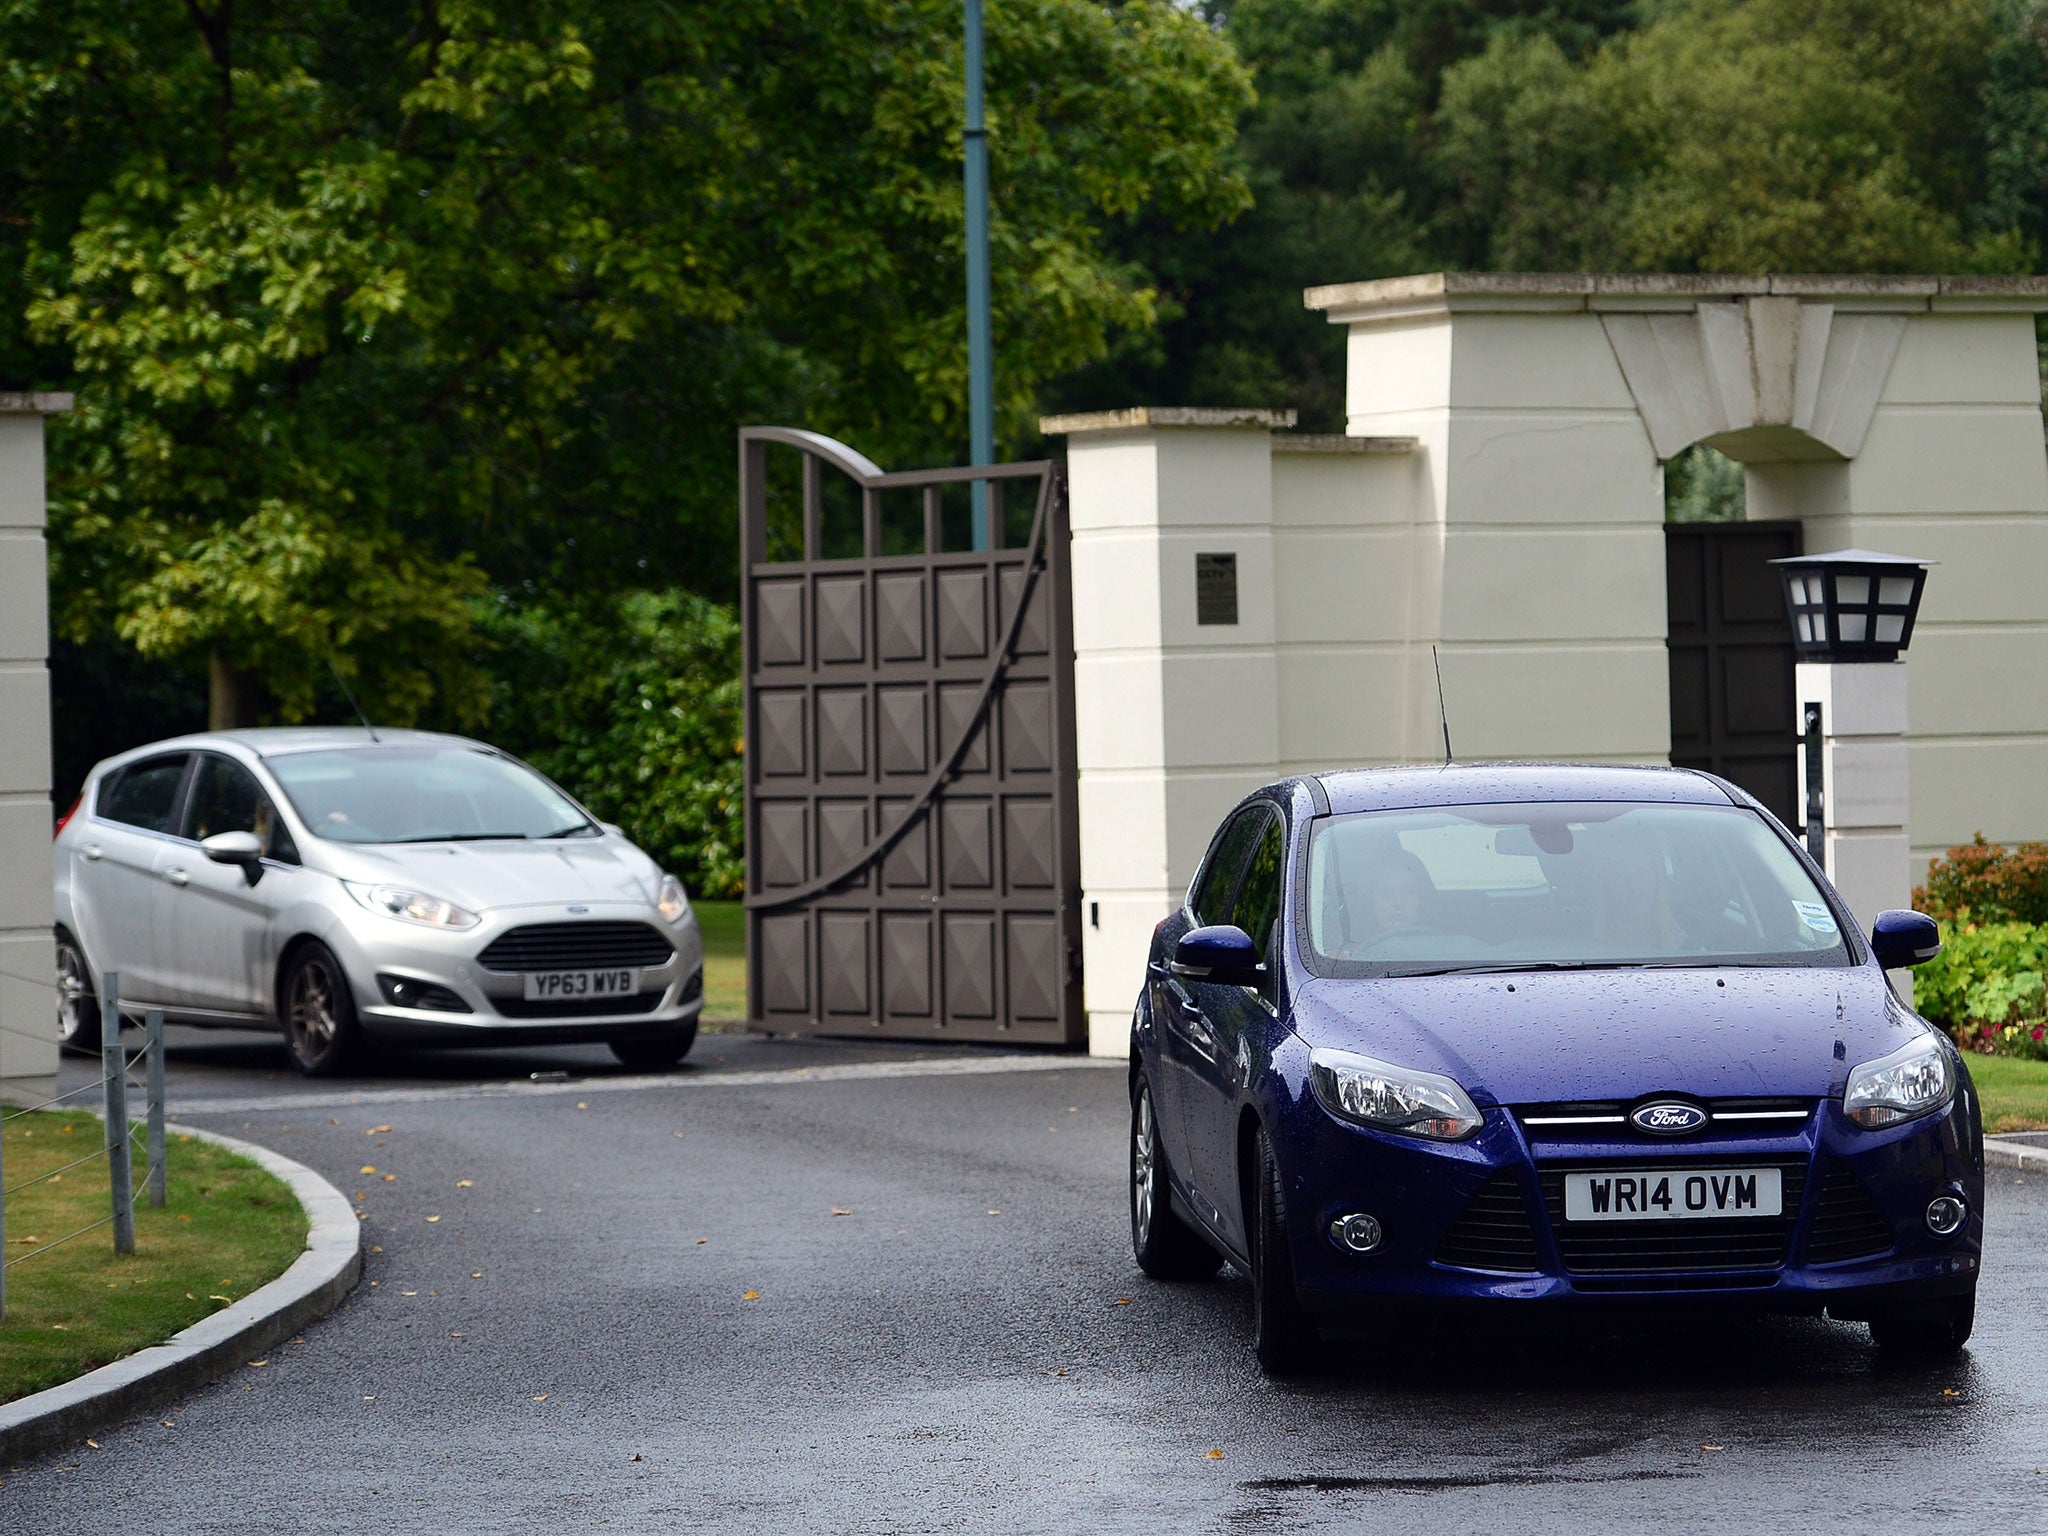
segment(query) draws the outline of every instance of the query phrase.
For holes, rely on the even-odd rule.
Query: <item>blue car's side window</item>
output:
[[[1244,867],[1246,855],[1268,812],[1264,805],[1253,805],[1239,812],[1220,832],[1189,901],[1197,926],[1230,923],[1240,873]]]
[[[1278,815],[1267,817],[1251,855],[1240,891],[1233,906],[1231,921],[1251,938],[1262,962],[1267,959],[1280,911],[1285,840],[1283,825]]]

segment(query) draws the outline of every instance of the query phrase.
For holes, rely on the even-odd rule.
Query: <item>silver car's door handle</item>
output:
[[[99,844],[84,844],[80,851],[83,857],[90,861],[100,861],[103,856],[103,849]]]
[[[164,872],[164,878],[173,885],[182,887],[189,883],[189,875],[183,867],[168,867]]]

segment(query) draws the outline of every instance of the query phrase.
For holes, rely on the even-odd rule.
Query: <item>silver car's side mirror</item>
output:
[[[236,865],[242,868],[251,886],[261,878],[262,844],[253,833],[245,831],[228,831],[203,839],[199,846],[210,861],[221,864]]]

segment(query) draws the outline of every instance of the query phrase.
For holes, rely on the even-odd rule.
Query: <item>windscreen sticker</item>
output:
[[[1807,926],[1820,933],[1831,934],[1837,932],[1837,926],[1830,912],[1823,904],[1810,902],[1793,902],[1794,906]]]

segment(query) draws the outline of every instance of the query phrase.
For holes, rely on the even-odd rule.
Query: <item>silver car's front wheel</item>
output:
[[[58,930],[56,940],[56,977],[58,1038],[63,1048],[89,1053],[97,1051],[101,1046],[100,1009],[89,965],[77,941],[64,931]]]
[[[353,997],[339,962],[323,944],[309,943],[293,954],[282,985],[286,1042],[294,1065],[307,1076],[328,1076],[342,1070],[357,1052],[358,1032]]]

